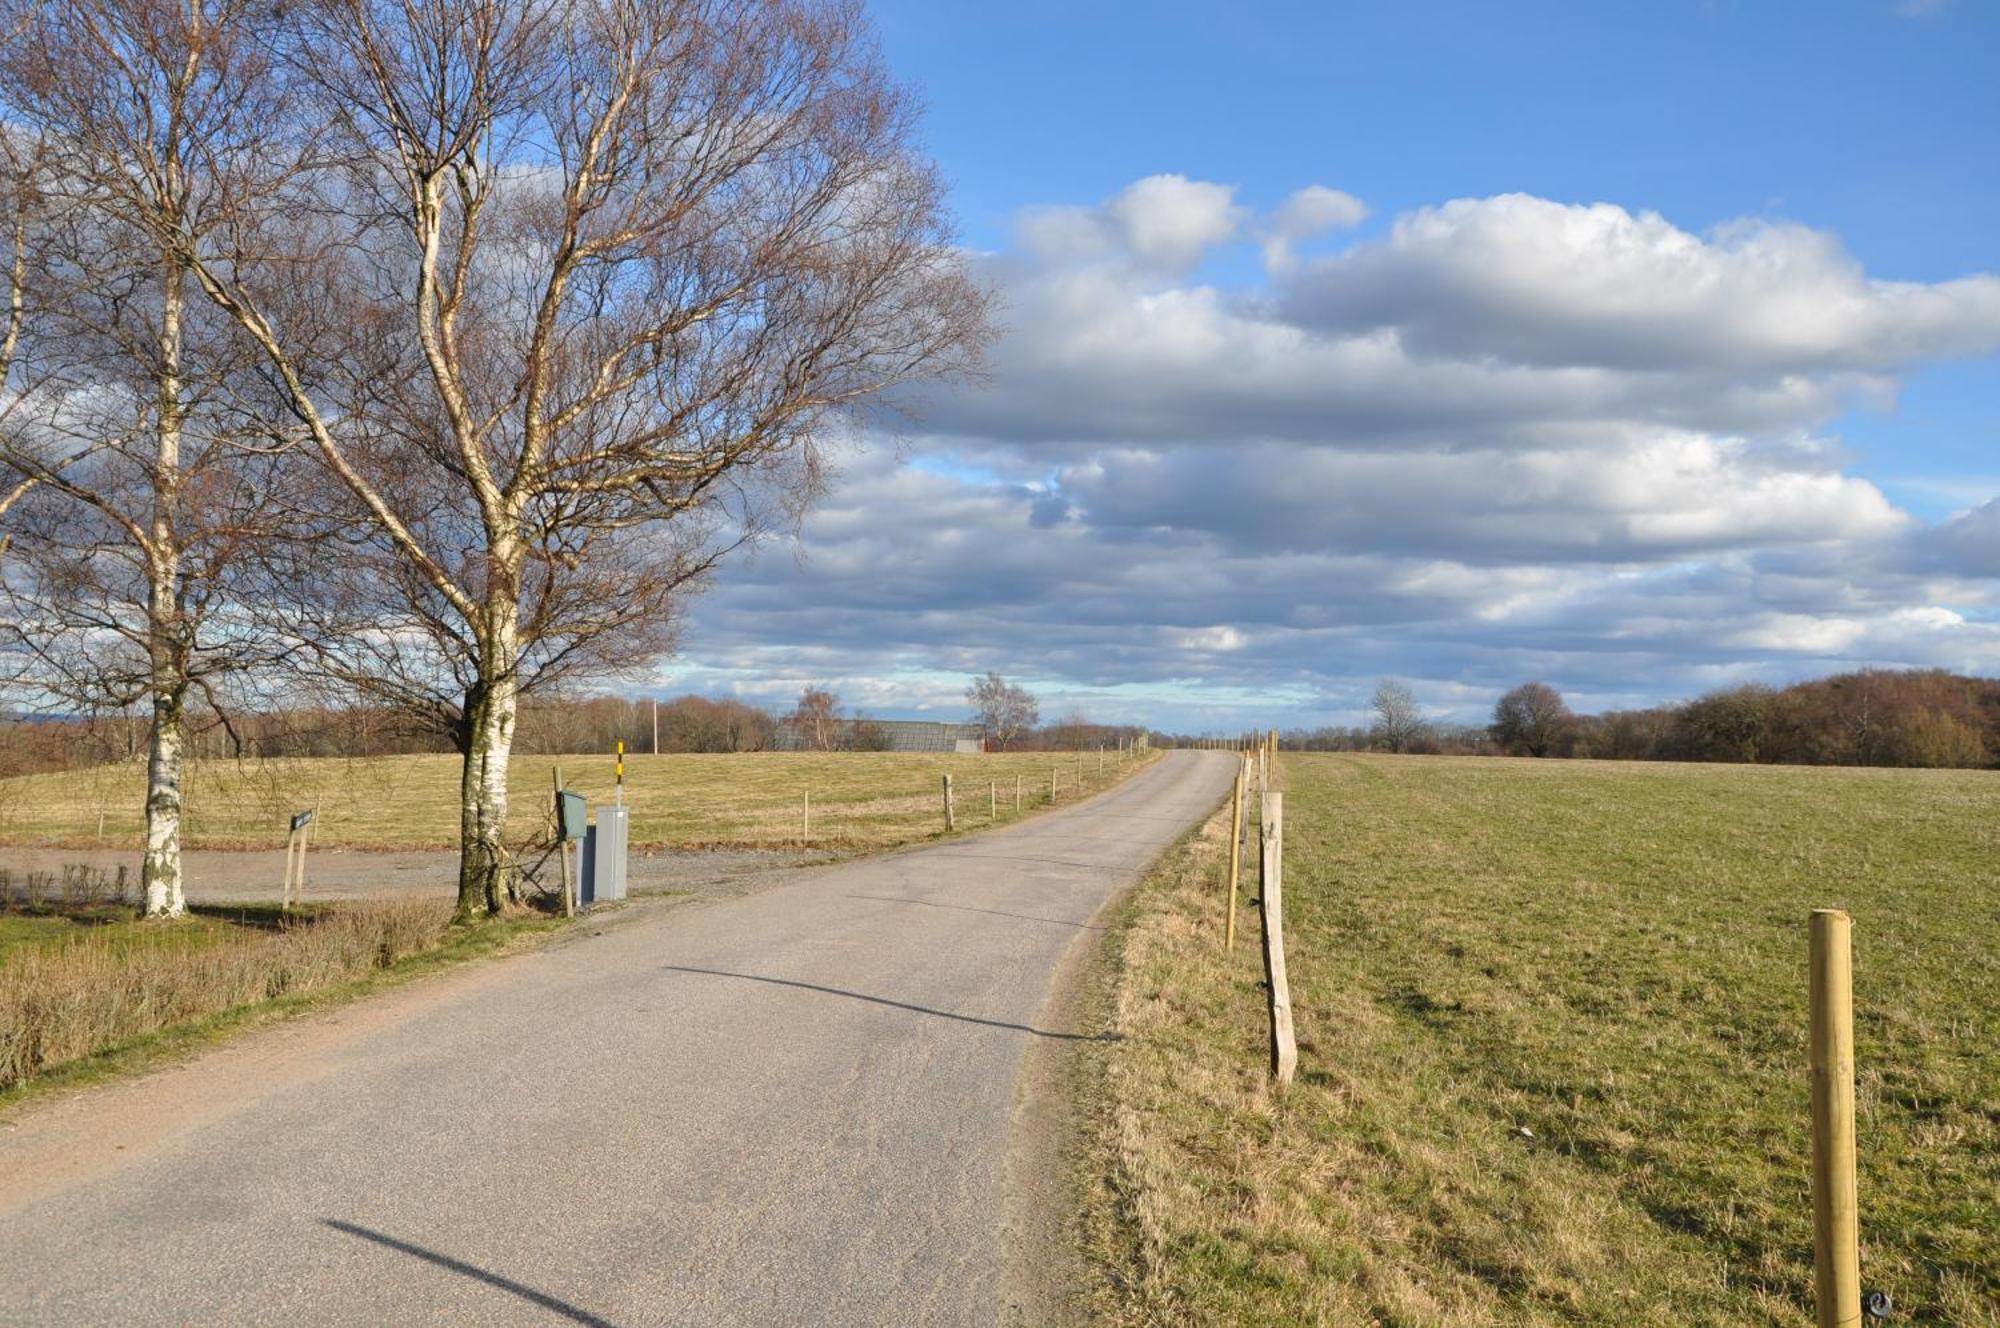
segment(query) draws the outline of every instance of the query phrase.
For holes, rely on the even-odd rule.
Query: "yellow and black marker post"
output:
[[[618,805],[623,806],[623,783],[625,771],[624,761],[625,745],[623,741],[619,740],[616,745],[617,756],[615,769],[616,783],[616,800]]]

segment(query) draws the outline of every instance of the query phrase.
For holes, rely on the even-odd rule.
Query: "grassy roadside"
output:
[[[102,914],[78,919],[51,912],[0,914],[0,1117],[31,1100],[155,1066],[265,1024],[335,1005],[479,958],[522,949],[565,925],[562,920],[528,915],[469,928],[450,925],[450,901],[426,900],[327,905],[283,919],[274,908],[236,905],[206,909],[182,923],[156,924]]]
[[[1802,1325],[1812,1318],[1804,1046],[1804,915],[1814,903],[1845,905],[1856,915],[1864,1284],[1893,1292],[1902,1322],[2000,1325],[2000,925],[1996,875],[2000,783],[1989,774],[1287,757],[1287,924],[1302,1073],[1284,1101],[1269,1093],[1254,907],[1244,908],[1235,956],[1220,953],[1226,833],[1219,818],[1177,848],[1133,894],[1110,946],[1109,1024],[1123,1040],[1093,1048],[1087,1070],[1086,1240],[1104,1321],[1159,1323]]]
[[[1092,753],[750,753],[730,755],[631,755],[626,760],[625,795],[634,847],[810,847],[841,851],[871,851],[942,836],[941,776],[953,775],[961,830],[1013,821],[1017,781],[1024,815],[1049,807],[1052,773],[1062,802],[1103,790],[1158,756],[1149,752],[1121,762],[1116,752]],[[318,805],[315,845],[351,849],[451,849],[457,842],[459,808],[456,757],[425,755],[360,759],[320,758],[197,763],[191,767],[184,844],[191,849],[282,848],[290,812]],[[0,845],[134,848],[140,844],[144,770],[128,762],[72,773],[0,779]],[[510,836],[525,842],[543,831],[554,769],[561,767],[568,787],[600,802],[614,796],[613,758],[516,756],[510,765]],[[811,794],[811,838],[804,838],[804,800]]]

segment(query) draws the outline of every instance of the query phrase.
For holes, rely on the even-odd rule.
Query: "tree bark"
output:
[[[507,777],[518,712],[518,682],[514,658],[516,631],[509,612],[504,614],[480,659],[482,677],[466,697],[461,788],[461,854],[457,917],[469,923],[496,915],[517,892],[517,867],[503,842],[507,808]]]
[[[184,275],[171,260],[164,266],[157,380],[158,404],[157,445],[152,474],[152,510],[147,537],[148,594],[147,624],[153,727],[149,753],[145,848],[141,874],[147,918],[177,918],[185,913],[181,851],[186,694],[190,683],[182,633],[178,510],[184,406],[182,399],[181,370]]]
[[[149,752],[146,810],[146,841],[141,877],[145,895],[145,915],[150,918],[178,918],[185,913],[181,854],[182,788],[184,757],[184,692],[173,688],[156,686],[153,697],[153,728]]]

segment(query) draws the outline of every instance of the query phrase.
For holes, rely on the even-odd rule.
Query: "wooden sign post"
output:
[[[285,852],[284,880],[281,897],[281,910],[290,911],[295,890],[299,905],[303,905],[306,853],[317,807],[294,814],[290,819],[288,839]]]

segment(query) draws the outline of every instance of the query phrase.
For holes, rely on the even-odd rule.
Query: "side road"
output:
[[[1090,918],[1225,793],[1236,766],[1229,754],[1177,752],[1097,798],[1013,827],[908,853],[802,872],[769,891],[680,909],[641,911],[602,931],[260,1036],[160,1074],[37,1108],[0,1130],[0,1321],[11,1323],[182,1323],[989,1324],[1003,1318],[1004,1181],[1016,1087],[1029,1043],[1079,1036],[1042,1019],[1054,973],[1092,935]]]

